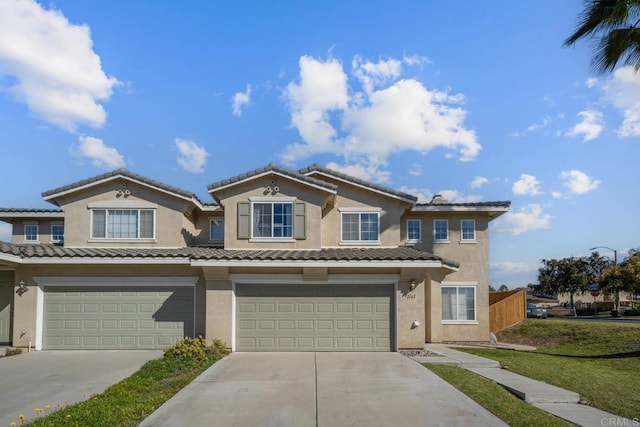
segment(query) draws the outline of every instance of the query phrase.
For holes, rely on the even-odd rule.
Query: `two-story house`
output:
[[[449,203],[437,197],[423,205],[412,195],[314,165],[296,172],[272,164],[207,186],[214,203],[204,203],[194,194],[121,169],[47,191],[42,196],[57,209],[0,209],[0,220],[13,224],[12,242],[0,242],[0,341],[37,349],[133,349],[166,347],[185,336],[204,335],[207,340],[222,339],[235,351],[394,351],[407,348],[422,348],[425,342],[485,341],[489,340],[488,223],[508,210],[509,202]]]

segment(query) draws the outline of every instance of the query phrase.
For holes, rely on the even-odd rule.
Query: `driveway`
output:
[[[505,426],[503,422],[453,387],[414,361],[397,353],[233,353],[209,369],[144,421],[141,426],[205,425],[210,426],[332,426],[391,426],[395,427],[435,425],[458,426]]]
[[[8,357],[0,358],[0,426],[8,426],[12,420],[19,423],[18,414],[23,413],[28,420],[35,417],[34,407],[44,408],[47,404],[54,408],[61,404],[69,404],[84,400],[137,371],[145,362],[162,356],[162,351],[156,350],[151,351],[141,350],[132,351],[113,350],[109,351],[50,351],[34,352]]]

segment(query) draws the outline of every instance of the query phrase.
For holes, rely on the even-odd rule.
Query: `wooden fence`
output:
[[[526,320],[526,290],[514,290],[516,291],[496,292],[489,293],[490,313],[490,328],[491,332],[496,333],[511,326],[515,325]]]

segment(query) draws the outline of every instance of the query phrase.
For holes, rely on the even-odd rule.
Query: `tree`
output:
[[[612,71],[621,60],[627,65],[633,66],[637,73],[640,68],[640,0],[585,0],[585,8],[579,16],[578,29],[564,42],[564,46],[573,46],[578,40],[586,38],[597,39],[598,43],[592,57],[592,64],[598,73]]]
[[[540,260],[543,265],[538,271],[538,279],[542,292],[548,294],[569,293],[570,305],[576,315],[573,295],[578,292],[583,292],[587,290],[590,283],[596,280],[591,274],[588,265],[588,258],[584,257],[580,258],[572,257],[559,259]]]
[[[501,292],[504,292],[509,290],[506,284],[502,284],[499,288],[500,293]]]
[[[602,289],[612,292],[617,292],[624,291],[632,293],[636,293],[640,292],[640,251],[632,250],[629,257],[624,260],[620,265],[612,265],[601,272],[597,279]],[[617,312],[619,302],[616,300],[616,310]]]

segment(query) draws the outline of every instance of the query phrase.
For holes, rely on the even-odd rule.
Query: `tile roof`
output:
[[[415,206],[436,207],[440,206],[445,207],[492,207],[509,208],[511,204],[511,201],[490,201],[486,202],[480,202],[458,203],[419,203]]]
[[[414,203],[417,201],[417,197],[413,195],[371,182],[360,179],[328,168],[323,167],[316,163],[299,171],[300,174],[306,174],[316,172],[324,173],[354,184],[366,187],[401,198],[406,199]]]
[[[449,266],[458,267],[456,262],[445,260],[428,252],[423,251],[407,246],[403,246],[395,248],[332,248],[313,250],[233,250],[216,247],[190,247],[170,249],[138,248],[68,248],[60,246],[42,244],[38,245],[16,244],[0,242],[0,252],[26,259],[42,258],[77,259],[87,258],[146,259],[184,258],[185,260],[238,261],[389,261],[440,261]]]
[[[50,190],[46,191],[41,194],[44,199],[54,195],[105,180],[111,178],[120,176],[129,178],[166,191],[172,193],[189,198],[194,198],[200,202],[195,193],[172,186],[163,183],[131,172],[124,168],[121,168],[116,170],[92,177],[66,185]]]
[[[336,185],[324,181],[309,177],[297,172],[285,168],[273,163],[269,164],[269,165],[229,178],[210,184],[207,188],[209,192],[215,191],[217,188],[223,187],[269,172],[275,172],[305,182],[334,191],[338,188]]]
[[[28,208],[4,208],[0,207],[0,213],[17,213],[21,214],[30,213],[40,214],[45,213],[63,213],[62,209],[50,209]]]

